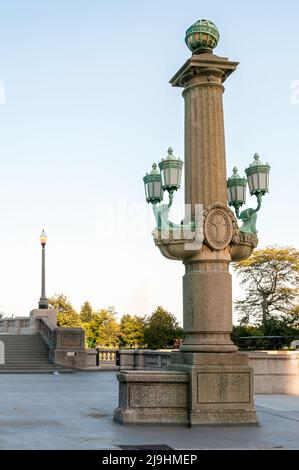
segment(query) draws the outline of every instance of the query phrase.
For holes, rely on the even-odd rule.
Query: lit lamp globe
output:
[[[245,171],[247,177],[249,189],[251,195],[256,194],[260,194],[264,195],[267,192],[269,192],[269,178],[270,166],[267,162],[266,164],[262,163],[258,154],[256,153],[254,156],[254,161]]]
[[[232,176],[228,178],[227,183],[227,192],[228,202],[229,206],[240,207],[245,203],[246,199],[246,190],[247,182],[246,178],[239,176],[238,171],[236,167],[234,167]]]
[[[42,230],[42,232],[40,236],[40,242],[43,248],[44,248],[47,242],[47,237],[44,230]]]
[[[143,179],[144,183],[146,201],[149,203],[156,204],[161,202],[163,198],[163,192],[161,174],[157,168],[157,164],[153,163],[151,172],[146,174]]]
[[[208,53],[212,53],[214,48],[216,47],[219,41],[220,35],[218,29],[214,23],[206,19],[202,19],[197,21],[188,28],[186,32],[185,41],[187,47],[191,50],[192,54]]]
[[[183,161],[173,155],[173,149],[170,147],[166,158],[161,160],[159,164],[162,180],[162,186],[163,190],[167,190],[170,193],[180,188],[182,171]]]

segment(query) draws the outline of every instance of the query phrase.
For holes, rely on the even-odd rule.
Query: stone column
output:
[[[224,89],[222,85],[221,70],[217,71],[214,66],[202,69],[198,68],[200,75],[196,75],[187,82],[183,94],[185,101],[185,204],[191,204],[191,213],[194,218],[195,204],[203,204],[204,208],[217,201],[226,204],[227,199],[226,188],[226,172],[222,94]]]
[[[225,253],[220,253],[216,259],[211,259],[211,250],[205,246],[200,256],[195,261],[185,261],[185,274],[183,280],[183,307],[184,329],[186,336],[180,350],[191,352],[235,352],[237,348],[230,339],[230,335],[232,328],[232,289],[231,276],[228,270],[228,261],[225,257]]]
[[[215,203],[220,205],[208,222],[205,229],[214,231],[212,247],[204,244],[202,251],[193,257],[185,260],[185,274],[183,282],[184,328],[187,335],[180,351],[207,352],[233,352],[237,349],[230,339],[230,333],[232,329],[232,297],[231,276],[227,268],[231,259],[228,247],[230,240],[226,235],[234,216],[227,207],[225,143],[222,94],[224,90],[223,83],[228,75],[236,69],[237,63],[210,53],[192,56],[171,80],[172,85],[184,88],[183,94],[185,101],[185,203],[191,206],[191,218],[195,218],[196,206],[208,211]]]

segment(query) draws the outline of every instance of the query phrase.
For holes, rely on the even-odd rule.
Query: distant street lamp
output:
[[[45,248],[47,241],[47,237],[45,233],[44,228],[40,236],[40,241],[42,248],[42,271],[41,292],[41,296],[39,302],[39,306],[38,304],[39,309],[48,309],[49,307],[48,300],[46,296],[45,289]]]

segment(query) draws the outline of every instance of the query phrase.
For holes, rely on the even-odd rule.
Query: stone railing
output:
[[[116,354],[117,350],[104,350],[100,349],[98,350],[99,356],[99,363],[116,363]]]
[[[119,350],[119,363],[120,369],[129,370],[135,369],[136,370],[148,369],[149,370],[162,369],[166,369],[170,361],[170,357],[171,351],[160,351],[140,349],[136,349],[132,350]]]
[[[119,368],[116,363],[117,351],[116,349],[102,349],[97,348],[93,349],[86,349],[86,363],[87,369],[94,370],[101,369],[118,370]]]
[[[40,333],[43,339],[49,348],[51,352],[55,349],[55,332],[54,334],[55,327],[53,327],[49,320],[45,317],[41,318],[37,318],[35,323],[37,331]]]
[[[28,317],[9,317],[11,318],[6,318],[0,319],[0,333],[9,334],[29,334],[33,331],[31,331],[30,318]]]
[[[39,332],[48,346],[51,360],[56,364],[60,364],[70,367],[82,369],[86,368],[85,334],[83,328],[68,328],[56,327],[52,325],[48,318],[45,317],[35,318],[35,324],[37,332]]]

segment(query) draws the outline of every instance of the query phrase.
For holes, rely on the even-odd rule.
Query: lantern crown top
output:
[[[232,176],[229,177],[227,181],[227,187],[240,185],[242,186],[246,186],[247,182],[246,178],[242,177],[238,174],[238,170],[237,167],[234,167]]]
[[[150,173],[151,174],[159,174],[159,171],[157,169],[157,164],[154,162],[152,165],[152,169]]]
[[[268,173],[270,170],[270,166],[268,163],[264,164],[260,159],[260,157],[258,153],[255,153],[254,156],[254,160],[245,171],[247,175],[249,175],[256,171],[259,172]]]
[[[169,147],[167,151],[167,156],[164,158],[162,158],[161,162],[172,160],[172,161],[174,160],[180,162],[181,162],[181,160],[178,156],[177,158],[173,153],[173,151],[172,147]]]
[[[239,176],[237,167],[235,166],[233,169],[233,173],[231,177],[228,178],[230,179],[237,179],[241,177]]]
[[[173,156],[173,151],[172,147],[169,147],[167,151],[168,155],[167,154],[167,158],[169,158]]]
[[[219,41],[220,34],[216,25],[212,21],[204,19],[200,19],[194,23],[187,29],[185,38],[185,42],[188,48],[191,50],[192,54],[208,53],[212,53],[214,48],[216,47]]]

